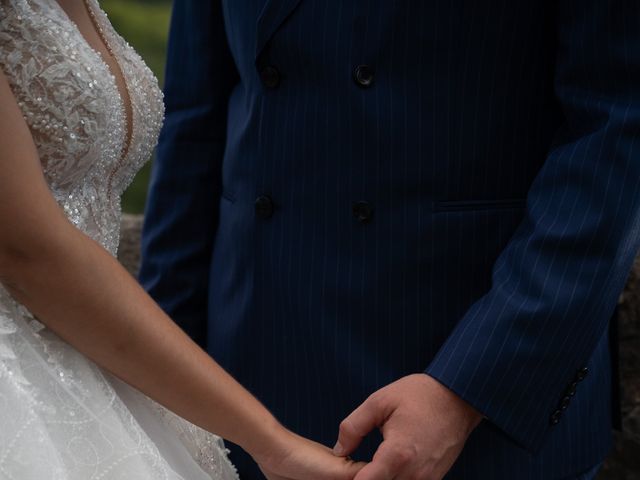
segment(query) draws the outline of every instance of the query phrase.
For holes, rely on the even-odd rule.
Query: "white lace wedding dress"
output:
[[[85,0],[98,34],[119,65],[128,95],[123,95],[108,64],[91,46],[55,0],[0,0],[0,63],[32,133],[51,192],[72,223],[115,256],[119,237],[120,206],[119,197],[154,148],[163,117],[162,96],[155,78],[132,48],[117,34],[95,0]],[[237,478],[221,440],[175,415],[101,369],[51,332],[0,287],[0,480],[211,480],[229,480]],[[129,97],[132,109],[126,109],[123,98]]]

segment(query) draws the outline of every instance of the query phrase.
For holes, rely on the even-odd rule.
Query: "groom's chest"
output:
[[[384,30],[394,23],[393,16],[400,10],[405,10],[410,5],[400,5],[407,0],[233,0],[222,0],[224,10],[226,30],[231,48],[237,57],[251,55],[258,57],[266,48],[275,49],[283,49],[290,52],[306,49],[313,49],[315,44],[330,41],[341,48],[344,43],[349,43],[352,37],[370,42],[377,41],[384,41]],[[368,27],[372,38],[366,38]]]
[[[251,68],[265,56],[276,57],[282,62],[293,62],[303,67],[321,62],[326,66],[342,62],[388,60],[401,54],[396,60],[402,63],[416,61],[422,56],[429,55],[437,62],[442,51],[445,58],[457,55],[473,55],[478,48],[505,49],[520,45],[527,48],[550,34],[554,26],[556,0],[222,0],[226,31],[232,53],[240,69]]]

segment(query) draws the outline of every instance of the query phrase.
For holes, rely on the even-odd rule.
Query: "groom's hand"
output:
[[[469,435],[482,419],[480,413],[430,376],[423,374],[415,374],[403,378],[377,391],[341,423],[338,441],[334,449],[335,455],[346,456],[353,452],[364,437],[376,427],[380,428],[384,438],[371,462],[358,473],[354,480],[441,480],[449,470],[459,455]]]

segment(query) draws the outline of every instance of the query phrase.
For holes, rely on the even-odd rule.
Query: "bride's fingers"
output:
[[[290,470],[284,473],[296,480],[352,480],[365,465],[364,463],[358,463],[347,459],[334,456],[329,449],[312,452],[299,452],[293,463],[297,464]]]
[[[260,465],[263,472],[269,480],[352,480],[364,466],[364,463],[358,463],[344,457],[338,457],[333,454],[332,450],[325,446],[295,434],[291,436],[290,442],[282,451],[280,455],[276,455],[276,459],[269,464]]]
[[[350,460],[351,464],[349,471],[349,478],[350,480],[356,477],[359,472],[365,467],[368,465],[366,462],[355,462],[351,461]]]
[[[389,470],[386,466],[378,462],[373,462],[368,464],[358,472],[354,480],[391,480],[395,478],[393,474]]]
[[[325,478],[333,480],[353,480],[359,472],[365,467],[366,463],[362,462],[355,462],[344,458],[342,461],[325,470],[326,476]]]

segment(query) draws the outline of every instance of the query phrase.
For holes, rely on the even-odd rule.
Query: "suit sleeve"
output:
[[[533,452],[539,450],[554,423],[561,421],[555,412],[573,379],[581,377],[598,341],[603,336],[640,244],[640,106],[640,3],[636,0],[565,0],[558,2],[557,20],[558,42],[555,89],[567,119],[528,193],[526,215],[493,267],[491,289],[473,305],[460,320],[426,371],[485,415],[495,425],[523,447]]]
[[[152,175],[144,222],[142,248],[141,283],[162,308],[201,346],[205,347],[209,268],[218,217],[218,201],[221,188],[221,167],[225,146],[228,99],[233,88],[238,82],[238,73],[231,56],[226,38],[220,0],[179,0],[174,3],[168,52],[165,88],[166,120],[160,138]]]

